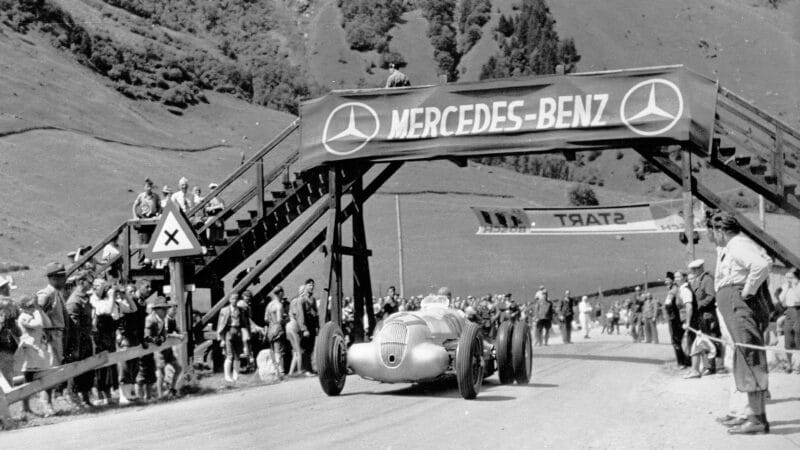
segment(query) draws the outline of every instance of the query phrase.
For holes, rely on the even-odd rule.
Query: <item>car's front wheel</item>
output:
[[[514,328],[514,322],[510,321],[503,321],[498,329],[495,341],[495,355],[497,363],[498,376],[501,384],[510,384],[514,382],[514,370],[512,360],[512,336]]]
[[[456,353],[456,374],[459,391],[464,399],[474,399],[480,390],[483,380],[484,363],[483,354],[483,340],[480,329],[475,323],[468,323],[460,336]]]
[[[344,336],[339,326],[332,322],[328,322],[321,329],[316,341],[316,360],[319,376],[319,380],[323,390],[328,396],[335,396],[341,393],[345,384],[347,372],[347,348]]]

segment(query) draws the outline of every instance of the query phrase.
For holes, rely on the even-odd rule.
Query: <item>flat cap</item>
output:
[[[45,266],[46,276],[54,276],[65,275],[66,271],[65,267],[62,263],[54,262],[50,262]]]
[[[705,262],[703,259],[697,259],[692,261],[688,264],[688,268],[691,269],[695,269],[699,268],[703,266]]]

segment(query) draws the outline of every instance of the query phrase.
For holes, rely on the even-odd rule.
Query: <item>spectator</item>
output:
[[[593,307],[589,302],[587,296],[583,296],[578,306],[579,308],[579,318],[582,329],[583,329],[584,339],[590,338],[589,333],[591,323]]]
[[[13,378],[14,372],[14,354],[18,346],[20,334],[19,328],[16,323],[19,315],[18,309],[14,301],[0,292],[0,374],[9,380]],[[0,278],[0,283],[7,283],[1,288],[5,288],[8,293],[8,279]]]
[[[314,376],[311,360],[312,355],[319,325],[317,305],[317,301],[313,294],[315,283],[313,279],[307,279],[305,283],[305,290],[301,295],[305,327],[309,334],[301,336],[301,343],[304,349],[303,356],[303,370],[307,376]]]
[[[636,286],[634,296],[631,303],[630,314],[631,335],[635,343],[643,341],[643,319],[642,315],[643,311],[644,301],[643,295],[639,286]]]
[[[302,295],[305,293],[307,286],[304,284],[300,286],[298,296],[293,299],[290,304],[289,315],[290,319],[286,329],[288,338],[291,344],[293,353],[292,360],[287,374],[290,376],[296,372],[301,372],[303,369],[303,354],[302,337],[308,337],[310,333],[306,326]]]
[[[547,346],[549,343],[549,336],[553,313],[553,306],[547,295],[547,291],[543,290],[540,296],[535,302],[534,306],[535,328],[536,332],[535,345],[539,346],[543,345]]]
[[[202,196],[202,191],[200,187],[201,186],[194,186],[192,190],[192,202],[194,205],[198,204],[204,200],[204,196]]]
[[[644,294],[644,302],[642,310],[642,318],[644,326],[645,343],[659,344],[657,328],[657,310],[659,306],[657,301],[655,301],[651,293],[648,292]]]
[[[170,200],[177,206],[186,214],[192,208],[193,204],[192,197],[188,191],[188,180],[186,177],[182,177],[179,181],[179,188],[176,192],[171,195]]]
[[[165,185],[162,189],[162,197],[160,201],[160,205],[162,210],[166,207],[169,201],[171,201],[171,197],[173,193],[172,188],[171,188],[167,185]]]
[[[688,267],[691,274],[694,279],[690,285],[697,303],[698,313],[697,323],[701,332],[708,336],[720,339],[721,335],[717,313],[713,276],[706,271],[704,267],[704,260],[698,259],[689,263]],[[710,375],[716,373],[717,369],[717,364],[721,370],[723,367],[720,348],[721,347],[709,340],[715,347],[714,354],[720,357],[719,365],[712,359],[708,362],[702,375]]]
[[[175,388],[176,383],[180,376],[182,369],[174,355],[172,348],[168,348],[146,356],[142,358],[145,368],[144,379],[148,380],[150,385],[155,384],[158,399],[177,395]],[[145,319],[144,342],[158,346],[162,345],[166,339],[168,334],[166,321],[167,309],[172,306],[164,297],[158,296],[150,306],[151,312]],[[173,377],[167,385],[167,392],[164,391],[165,370],[169,366],[173,371]]]
[[[239,357],[245,349],[242,329],[249,325],[249,318],[246,311],[239,307],[239,297],[238,293],[232,292],[229,298],[229,305],[220,312],[216,331],[219,339],[224,344],[225,354],[224,371],[225,381],[232,383],[238,381],[240,361]]]
[[[599,325],[601,323],[602,317],[602,308],[599,301],[596,301],[593,307],[593,312],[594,316],[593,320],[595,324]]]
[[[274,292],[269,295],[270,301],[266,308],[265,317],[265,322],[267,325],[267,339],[270,345],[273,362],[278,373],[279,378],[283,379],[283,355],[286,338],[283,307],[280,299]]]
[[[692,329],[699,330],[699,316],[697,302],[694,293],[691,289],[691,282],[694,278],[694,275],[688,275],[682,270],[675,271],[675,281],[678,286],[678,294],[686,312],[685,319],[683,327],[685,331],[682,346],[684,353],[690,355],[692,370],[683,377],[688,379],[701,377],[700,366],[700,353],[691,356],[693,346],[697,335]]]
[[[713,219],[713,231],[716,243],[724,246],[717,259],[715,282],[717,300],[724,322],[729,329],[735,343],[743,343],[758,347],[763,346],[763,332],[765,327],[762,316],[764,312],[761,305],[764,299],[760,297],[759,290],[763,287],[771,266],[771,261],[764,250],[751,240],[741,234],[741,227],[735,216],[725,213],[716,215]],[[765,404],[768,387],[768,374],[765,351],[752,348],[738,347],[734,353],[734,378],[737,390],[748,394],[747,421],[733,426],[727,431],[732,434],[752,434],[769,432],[769,424],[767,420]]]
[[[394,63],[389,63],[389,75],[386,84],[385,88],[400,87],[404,87],[411,86],[410,82],[407,76],[403,73],[399,71],[396,67]]]
[[[610,309],[611,317],[611,322],[609,328],[609,334],[613,333],[615,327],[617,332],[618,336],[620,333],[619,323],[621,314],[621,306],[619,300],[616,300]]]
[[[394,286],[390,286],[387,290],[387,295],[383,300],[383,304],[382,308],[384,317],[387,317],[394,313],[398,312],[398,296]]]
[[[209,225],[207,232],[207,238],[212,243],[223,240],[224,238],[224,222],[215,217],[225,209],[224,202],[217,196],[213,196],[205,206],[206,224]],[[210,183],[208,187],[210,192],[214,192],[219,186],[215,183]]]
[[[682,325],[685,318],[685,311],[683,301],[679,294],[679,288],[675,280],[675,276],[673,272],[666,272],[665,282],[668,292],[664,304],[665,311],[671,339],[671,343],[676,357],[676,364],[681,368],[689,367],[691,363],[687,355],[683,350],[682,345],[684,330]]]
[[[51,326],[45,328],[45,337],[52,347],[53,355],[53,365],[60,365],[64,360],[64,350],[67,343],[67,329],[68,323],[66,309],[66,271],[63,264],[51,262],[45,268],[49,285],[37,293],[37,304],[48,317]]]
[[[67,344],[65,348],[65,362],[76,362],[92,356],[94,352],[92,338],[93,321],[92,314],[92,307],[89,301],[89,294],[92,288],[92,277],[87,271],[79,271],[71,277],[70,281],[75,283],[73,289],[66,303],[66,309],[68,321]],[[94,384],[94,373],[90,371],[76,376],[73,380],[73,393],[79,396],[76,402],[77,406],[88,407],[93,406],[90,400],[90,393]]]
[[[19,345],[14,358],[14,371],[23,373],[26,383],[34,380],[40,372],[49,371],[54,365],[54,357],[46,336],[46,329],[52,327],[49,316],[41,311],[33,297],[23,296],[19,301],[19,313],[17,324],[21,333],[19,340]],[[46,418],[55,414],[51,400],[51,394],[48,389],[42,392],[42,398],[45,405],[43,414]],[[23,412],[31,413],[28,397],[23,402]]]
[[[16,290],[18,287],[14,283],[13,277],[0,277],[0,298],[6,297],[6,298],[10,297],[12,290]]]
[[[144,184],[144,191],[137,196],[132,206],[132,215],[134,219],[145,219],[154,218],[161,214],[163,205],[161,200],[158,195],[152,191],[153,183],[151,179],[147,178]],[[139,246],[144,246],[148,244],[155,229],[155,225],[151,224],[133,226],[137,232]],[[140,265],[144,263],[144,252],[140,252]],[[169,188],[165,185],[165,190]]]
[[[90,303],[94,310],[94,332],[95,354],[105,351],[114,352],[116,348],[116,337],[117,323],[123,307],[128,309],[128,304],[121,299],[123,293],[102,279],[98,278],[93,283],[94,288],[90,299]],[[117,366],[108,366],[97,370],[95,374],[95,380],[99,398],[98,405],[107,405],[112,401],[111,394],[111,389],[118,389],[119,385]]]
[[[138,289],[134,285],[129,285],[125,292],[125,296],[119,304],[119,314],[118,327],[116,339],[116,347],[118,351],[137,346],[141,343],[140,337],[144,328],[144,320],[146,312],[146,305],[144,301],[149,295],[147,291],[145,299],[141,299],[142,291],[149,290],[149,281],[139,281],[142,287]],[[131,393],[131,385],[135,386],[139,363],[139,357],[118,364],[119,404],[123,406],[130,404],[131,400],[139,398],[140,392]]]
[[[785,343],[785,349],[790,350],[800,350],[800,283],[798,279],[800,275],[797,268],[790,268],[786,274],[786,279],[777,296],[783,307],[786,308],[783,328]],[[787,360],[784,369],[787,373],[794,371],[795,374],[800,374],[800,358],[795,358],[794,364],[792,360],[792,354],[787,353]]]
[[[574,301],[570,295],[570,291],[566,290],[563,298],[558,306],[558,314],[560,330],[562,335],[562,340],[564,344],[571,344],[572,322],[574,318]]]

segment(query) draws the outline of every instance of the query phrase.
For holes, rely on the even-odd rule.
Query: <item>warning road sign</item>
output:
[[[170,201],[164,209],[161,219],[146,250],[146,255],[152,259],[166,259],[171,257],[190,256],[202,254],[202,248],[195,234],[193,229],[181,211],[175,204]]]

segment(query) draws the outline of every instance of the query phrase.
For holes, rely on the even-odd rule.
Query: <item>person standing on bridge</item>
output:
[[[192,197],[188,190],[189,182],[186,177],[182,177],[179,181],[179,190],[171,195],[170,200],[181,209],[184,213],[188,213],[194,204]]]
[[[162,205],[161,200],[157,193],[153,192],[153,181],[148,177],[144,183],[144,191],[137,196],[132,206],[132,211],[133,219],[137,220],[142,219],[149,219],[157,217],[162,213]],[[149,242],[155,230],[155,224],[149,224],[145,225],[134,225],[137,232],[139,246],[146,246]],[[143,265],[145,261],[144,251],[140,251],[139,264]]]
[[[767,256],[765,251],[751,240],[741,234],[741,227],[736,217],[726,213],[720,213],[713,218],[713,231],[716,242],[725,246],[718,255],[715,280],[718,306],[735,344],[747,344],[759,347],[763,346],[763,326],[760,322],[759,299],[756,298],[758,290],[768,277],[772,261]],[[764,350],[735,346],[733,372],[738,392],[748,392],[747,420],[741,424],[732,426],[728,431],[732,434],[769,433],[769,424],[766,417],[765,396],[768,386],[768,373],[766,353]]]
[[[410,82],[407,76],[403,73],[399,71],[394,63],[390,63],[388,68],[389,74],[386,84],[385,88],[402,87],[406,87],[411,86]]]

